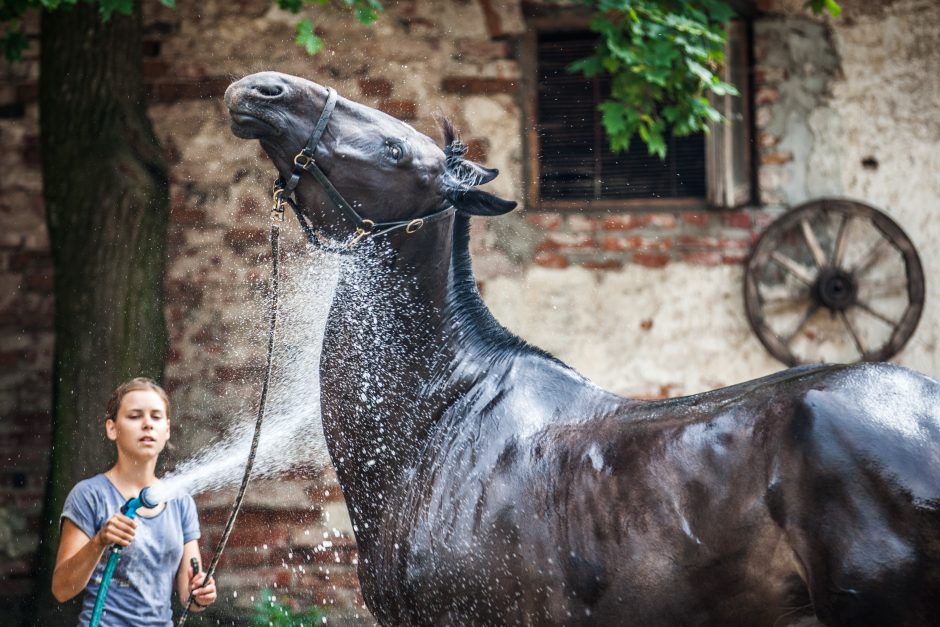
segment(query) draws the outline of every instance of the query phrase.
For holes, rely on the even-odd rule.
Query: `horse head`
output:
[[[225,94],[234,134],[242,139],[258,139],[287,184],[300,165],[315,164],[339,195],[363,220],[375,224],[409,223],[438,213],[450,206],[469,215],[498,215],[512,210],[516,204],[477,188],[495,178],[499,172],[466,159],[466,145],[460,142],[450,122],[443,122],[444,149],[409,125],[382,112],[341,97],[331,96],[331,90],[312,81],[276,72],[260,72],[246,77],[230,85]],[[357,218],[338,208],[338,200],[313,176],[301,176],[295,182],[298,205],[314,227],[336,238],[351,233]],[[300,156],[305,147],[309,154]]]

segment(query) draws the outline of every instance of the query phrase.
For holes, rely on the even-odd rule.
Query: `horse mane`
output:
[[[468,337],[471,345],[487,352],[505,356],[521,353],[534,353],[561,364],[560,360],[541,349],[530,344],[511,332],[498,322],[483,300],[474,276],[469,248],[470,236],[470,215],[458,210],[455,215],[447,302],[455,317],[455,322]],[[480,183],[479,177],[464,159],[468,146],[460,141],[458,133],[449,119],[442,116],[439,120],[443,131],[445,160],[444,185],[474,186]]]

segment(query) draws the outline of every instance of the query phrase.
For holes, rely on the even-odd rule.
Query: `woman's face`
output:
[[[123,395],[115,420],[106,420],[107,437],[116,443],[119,452],[131,458],[144,460],[157,457],[165,446],[170,434],[170,421],[167,415],[167,408],[162,398],[154,390],[135,390]]]

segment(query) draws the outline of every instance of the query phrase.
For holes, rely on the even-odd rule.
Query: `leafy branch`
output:
[[[720,78],[719,71],[725,61],[726,26],[735,14],[726,0],[580,0],[592,10],[591,30],[600,35],[594,54],[571,65],[568,70],[590,77],[606,75],[610,78],[610,96],[599,105],[610,147],[615,152],[627,150],[634,136],[638,135],[651,153],[665,158],[667,135],[683,136],[708,129],[709,124],[723,121],[721,114],[710,102],[709,96],[739,96],[737,89]],[[808,0],[806,6],[818,14],[825,11],[836,17],[842,12],[836,0]]]
[[[304,17],[296,25],[297,36],[295,42],[303,48],[310,55],[315,55],[323,49],[324,41],[315,32],[315,27],[310,17]],[[383,6],[379,0],[342,0],[342,4],[347,9],[353,12],[357,21],[363,24],[368,25],[376,21],[383,10]],[[331,0],[276,0],[278,7],[298,15],[306,5],[324,5],[329,4]]]

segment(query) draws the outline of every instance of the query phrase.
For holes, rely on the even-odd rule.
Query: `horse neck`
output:
[[[382,511],[384,492],[392,490],[402,471],[415,458],[433,421],[439,400],[426,388],[435,364],[439,362],[441,330],[444,326],[453,226],[452,220],[439,220],[410,235],[400,231],[391,237],[374,241],[359,257],[345,261],[326,327],[320,367],[322,419],[333,461],[355,518],[365,521]]]
[[[469,251],[469,218],[459,215],[452,221],[441,221],[414,235],[396,237],[391,248],[365,265],[384,278],[374,279],[376,290],[362,289],[353,275],[341,280],[325,335],[321,364],[323,421],[333,460],[355,520],[365,522],[381,516],[393,492],[422,453],[431,431],[446,410],[502,357],[516,340],[496,322],[481,299],[472,274]],[[359,525],[360,540],[370,535]]]

